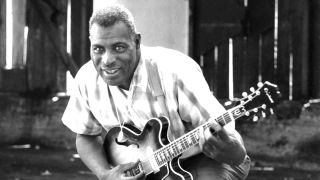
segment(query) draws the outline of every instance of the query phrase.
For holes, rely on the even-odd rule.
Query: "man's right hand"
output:
[[[127,171],[128,171],[137,167],[139,162],[135,162],[135,163],[122,164],[115,167],[111,169],[104,172],[105,173],[99,176],[99,180],[142,180],[145,178],[145,174],[141,171],[137,174],[133,176],[128,174]]]

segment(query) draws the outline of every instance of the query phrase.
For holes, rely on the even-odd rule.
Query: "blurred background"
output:
[[[278,86],[270,86],[272,95],[276,102],[269,105],[273,106],[272,113],[269,109],[256,113],[256,117],[239,118],[236,122],[236,127],[243,137],[249,154],[252,158],[251,170],[248,179],[283,180],[310,179],[320,179],[320,130],[320,1],[315,0],[189,0],[57,0],[0,0],[0,160],[0,179],[96,179],[81,162],[75,150],[75,135],[63,126],[60,119],[68,101],[73,78],[81,65],[90,60],[88,32],[88,22],[93,10],[115,2],[122,3],[133,13],[138,30],[142,35],[142,44],[152,46],[162,46],[178,50],[192,57],[201,67],[212,92],[228,109],[238,105],[240,100],[247,97],[243,92],[254,94],[259,88],[256,83],[268,81]],[[281,97],[277,94],[275,89],[280,89]]]

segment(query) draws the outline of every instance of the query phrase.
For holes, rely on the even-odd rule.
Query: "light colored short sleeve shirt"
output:
[[[81,67],[75,78],[75,86],[66,109],[62,118],[63,123],[73,131],[79,134],[96,135],[101,133],[102,127],[107,131],[113,127],[125,124],[132,124],[141,130],[150,118],[161,116],[162,112],[152,92],[148,79],[148,73],[146,63],[150,59],[157,64],[161,84],[165,97],[169,118],[171,122],[177,122],[176,132],[174,136],[179,136],[183,134],[187,131],[200,125],[209,119],[222,115],[225,111],[224,107],[219,103],[210,90],[198,65],[195,61],[180,52],[160,47],[146,47],[142,46],[142,56],[136,69],[128,91],[122,89],[115,86],[110,86],[106,84],[98,74],[91,60]],[[233,121],[228,127],[234,128]]]

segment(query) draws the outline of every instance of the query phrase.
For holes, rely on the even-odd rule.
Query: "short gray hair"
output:
[[[93,12],[89,22],[89,30],[90,30],[93,24],[97,24],[103,27],[109,27],[117,23],[118,22],[123,22],[129,29],[131,35],[135,35],[136,33],[136,29],[133,16],[129,10],[123,6],[118,4],[113,4]]]

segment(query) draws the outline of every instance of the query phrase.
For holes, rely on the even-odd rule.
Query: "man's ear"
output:
[[[140,48],[141,42],[141,34],[139,33],[138,32],[135,36],[135,41],[137,48]]]

